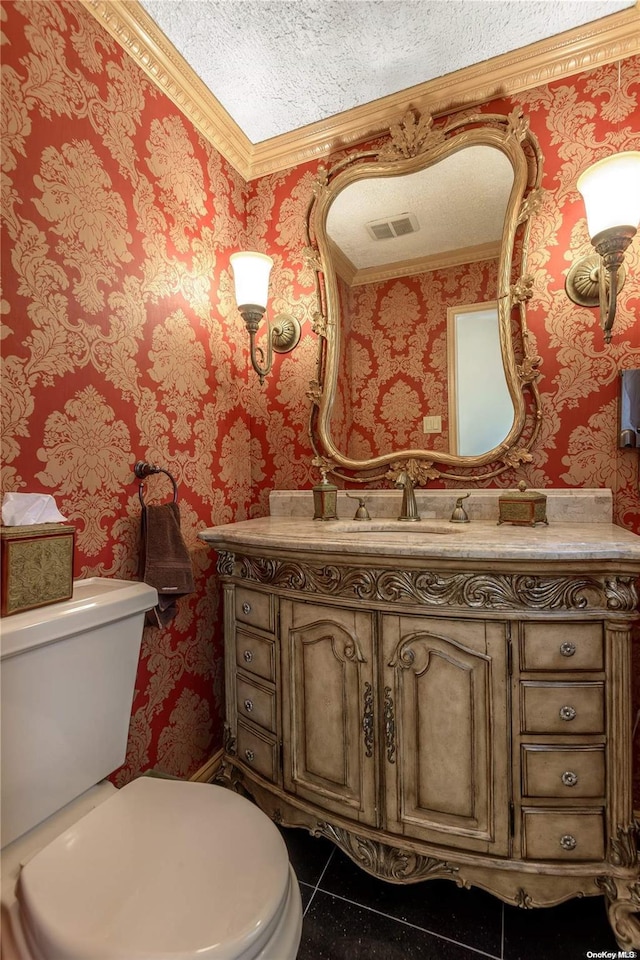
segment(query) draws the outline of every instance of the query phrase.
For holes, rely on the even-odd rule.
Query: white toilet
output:
[[[295,960],[303,921],[299,888],[281,834],[267,816],[248,800],[223,788],[207,784],[141,777],[119,790],[102,779],[123,763],[145,611],[158,601],[155,590],[142,583],[94,578],[76,582],[72,600],[8,617],[2,620],[1,679],[2,741],[2,960]]]

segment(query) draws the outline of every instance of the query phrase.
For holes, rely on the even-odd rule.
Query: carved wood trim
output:
[[[229,723],[225,721],[223,733],[223,747],[225,755],[236,756],[236,738],[232,733],[231,727]]]
[[[631,881],[604,875],[596,878],[595,882],[597,886],[605,895],[607,899],[607,909],[609,921],[617,941],[622,950],[637,950],[640,946],[640,923],[638,917],[640,910],[640,882],[636,880]]]
[[[235,559],[235,556],[233,552],[223,551],[219,551],[218,554],[217,567],[217,571],[220,576],[229,576],[233,575]]]
[[[618,826],[615,838],[610,838],[610,854],[609,859],[613,865],[621,867],[635,867],[638,862],[637,839],[640,834],[640,821],[636,820],[625,826]]]
[[[515,898],[515,905],[522,909],[532,909],[534,905],[532,897],[522,888],[520,888]]]
[[[312,835],[326,837],[334,843],[360,867],[374,876],[396,883],[416,882],[428,879],[453,879],[458,886],[468,888],[469,884],[459,874],[460,868],[444,861],[387,845],[369,838],[365,838],[345,829],[324,821],[318,821]]]
[[[498,97],[514,96],[520,92],[637,54],[640,50],[640,10],[637,5],[586,25],[410,88],[255,145],[245,135],[136,0],[81,0],[84,6],[222,155],[248,180],[283,170],[326,155],[338,147],[345,147],[386,131],[409,104],[421,111],[437,116]]]
[[[638,601],[635,577],[550,576],[497,573],[486,574],[468,573],[440,573],[423,569],[413,570],[355,567],[338,564],[237,556],[239,575],[242,579],[303,593],[311,593],[351,599],[395,603],[415,602],[429,606],[460,606],[472,609],[505,610],[509,609],[552,610],[588,610],[603,609],[619,612],[634,612]],[[225,556],[225,572],[231,575],[228,559],[232,554],[220,554],[219,566]]]

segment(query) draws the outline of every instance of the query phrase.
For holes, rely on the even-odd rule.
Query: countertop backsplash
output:
[[[538,491],[547,495],[547,518],[549,522],[580,523],[611,523],[613,512],[612,490],[605,488],[552,488]],[[488,489],[463,488],[457,489],[415,489],[418,511],[423,519],[450,519],[457,499],[467,493],[471,494],[463,503],[470,520],[498,520],[498,498],[508,492],[503,488]],[[338,517],[344,520],[353,518],[357,509],[359,496],[364,499],[371,519],[391,519],[397,517],[401,507],[402,491],[394,489],[375,490],[367,489],[360,491],[338,491]],[[312,490],[297,491],[275,490],[270,493],[270,513],[271,517],[312,518],[314,510]]]

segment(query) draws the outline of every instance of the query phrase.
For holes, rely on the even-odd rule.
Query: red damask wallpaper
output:
[[[222,627],[212,555],[197,539],[198,529],[267,512],[269,490],[305,488],[317,481],[308,434],[308,386],[316,370],[314,277],[304,260],[305,220],[319,163],[309,163],[247,184],[148,80],[79,3],[2,1],[2,215],[3,491],[50,492],[77,529],[76,575],[137,576],[140,506],[132,465],[142,457],[169,469],[179,482],[183,532],[192,556],[197,586],[167,630],[145,629],[126,764],[114,777],[119,784],[151,766],[179,775],[190,775],[222,744]],[[534,487],[565,486],[612,487],[617,522],[640,533],[637,454],[616,449],[618,370],[640,365],[640,240],[631,245],[612,343],[605,346],[595,311],[573,305],[564,294],[564,277],[574,258],[590,249],[576,178],[587,165],[612,151],[640,148],[640,60],[634,58],[531,90],[518,97],[544,153],[544,203],[533,225],[529,265],[535,279],[528,317],[535,352],[542,357],[543,428],[529,465],[498,480],[509,487],[522,476]],[[276,357],[274,372],[262,389],[248,368],[246,334],[231,300],[229,254],[245,246],[274,256],[270,310],[293,312],[303,324],[302,341],[293,353]],[[482,105],[485,112],[508,113],[515,104],[507,98]],[[149,497],[167,498],[166,478],[149,481]]]
[[[184,601],[169,629],[145,629],[126,764],[115,778],[120,784],[150,766],[178,775],[191,775],[220,742],[222,718],[221,633],[212,555],[197,538],[198,529],[248,515],[252,500],[250,395],[257,390],[247,376],[243,336],[230,315],[228,255],[244,243],[245,183],[159,93],[79,3],[2,3],[2,151],[3,491],[50,492],[77,532],[75,576],[98,575],[133,578],[137,576],[140,509],[133,465],[140,458],[168,468],[178,481],[183,534],[191,553],[198,590]],[[148,501],[167,500],[171,485],[161,475],[147,482]]]
[[[340,385],[347,384],[348,396],[346,404],[342,393],[331,423],[332,436],[339,450],[355,460],[363,460],[401,448],[449,450],[447,321],[449,307],[482,303],[495,299],[497,287],[497,260],[488,260],[410,276],[349,287],[340,281],[341,311],[346,319],[340,363]],[[427,411],[442,416],[442,429],[440,433],[426,435],[422,428],[422,418]]]

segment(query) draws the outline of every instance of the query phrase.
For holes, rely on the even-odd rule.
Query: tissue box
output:
[[[75,530],[73,526],[56,523],[45,523],[22,526],[1,526],[0,531],[1,563],[2,567],[2,594],[0,606],[0,616],[6,616],[71,598],[73,590],[73,566]]]

